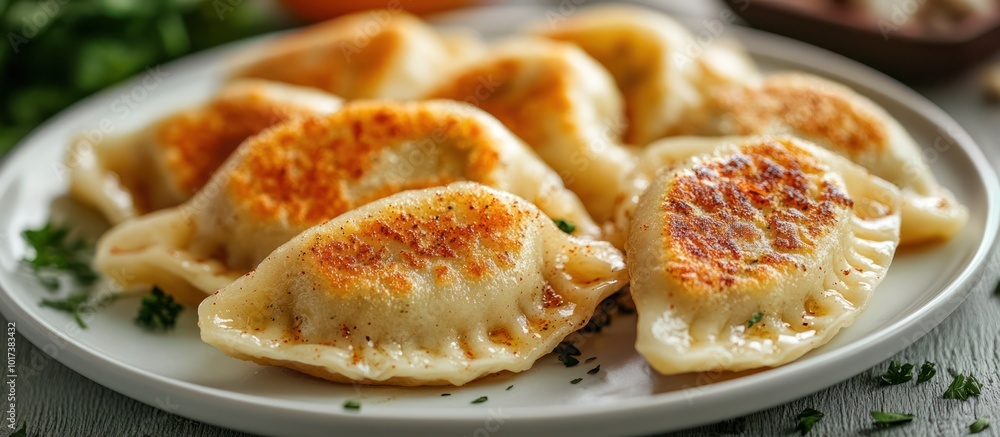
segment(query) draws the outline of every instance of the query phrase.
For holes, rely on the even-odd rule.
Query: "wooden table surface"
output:
[[[809,406],[827,414],[810,435],[840,435],[863,434],[894,435],[968,435],[968,426],[979,416],[990,416],[995,424],[980,435],[1000,435],[1000,381],[997,370],[1000,366],[1000,297],[993,292],[1000,276],[1000,258],[994,253],[985,272],[967,300],[938,327],[891,359],[917,363],[927,360],[938,363],[941,374],[948,367],[976,374],[985,385],[982,395],[967,402],[947,401],[940,397],[950,377],[939,375],[932,383],[916,386],[877,388],[874,380],[886,369],[888,361],[837,385],[789,403],[745,416],[672,434],[679,436],[725,435],[794,435],[795,414]],[[246,434],[193,421],[138,402],[95,383],[65,367],[19,335],[17,341],[18,361],[38,365],[42,371],[23,376],[17,382],[19,422],[25,424],[31,435],[58,436],[174,435],[223,436],[241,436]],[[985,151],[994,168],[1000,168],[1000,105],[986,100],[978,83],[981,71],[973,71],[942,85],[918,87],[918,91],[945,109],[966,129]],[[868,412],[873,409],[912,413],[918,416],[910,425],[888,429],[874,429]],[[711,13],[711,7],[697,6],[695,13]],[[2,427],[0,435],[7,435],[9,429]]]

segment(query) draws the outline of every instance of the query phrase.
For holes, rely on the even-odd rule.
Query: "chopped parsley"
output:
[[[348,400],[343,404],[343,408],[345,409],[354,410],[360,410],[361,406],[360,402],[355,400]]]
[[[946,390],[943,396],[944,399],[949,399],[966,400],[971,396],[979,396],[981,393],[982,383],[977,380],[973,375],[965,375],[953,373],[953,381]]]
[[[761,321],[764,314],[764,313],[760,311],[756,311],[750,318],[747,322],[747,329],[749,329],[753,327],[753,326]]]
[[[505,390],[506,391],[508,391],[512,389],[513,387],[513,385],[509,385]]]
[[[34,253],[33,257],[26,256],[21,260],[28,264],[40,283],[52,290],[56,290],[60,287],[58,278],[61,273],[67,273],[80,285],[92,285],[98,278],[97,273],[90,267],[89,260],[91,253],[91,248],[82,238],[70,239],[71,230],[67,227],[54,225],[51,221],[41,228],[23,231],[22,236],[31,247]]]
[[[901,365],[898,361],[891,361],[888,369],[880,378],[880,386],[887,386],[901,384],[912,380],[913,376],[913,372],[912,372],[914,365],[909,363]]]
[[[559,343],[553,351],[554,352],[560,355],[567,355],[580,356],[581,353],[577,347],[570,341],[564,341]]]
[[[83,292],[71,295],[63,299],[42,299],[40,306],[57,310],[72,315],[79,327],[85,329],[88,327],[82,318],[82,314],[87,313],[95,312],[113,299],[111,296],[103,299],[92,299],[89,293]]]
[[[154,286],[150,294],[145,296],[142,300],[138,315],[135,320],[137,324],[151,331],[166,331],[173,328],[176,324],[179,313],[183,310],[183,306],[175,301],[172,296],[165,293],[158,287]]]
[[[798,421],[797,428],[800,431],[801,435],[805,435],[809,433],[815,424],[824,417],[823,413],[811,408],[806,408],[795,417]]]
[[[600,372],[601,367],[602,366],[598,365],[592,369],[588,370],[587,373],[589,375],[594,375]]]
[[[441,396],[444,397],[451,396],[451,394],[449,393],[442,393]]]
[[[588,358],[583,362],[585,363],[589,363],[597,359],[597,357],[595,356],[593,357]]]
[[[576,227],[573,223],[562,219],[555,219],[554,221],[558,228],[567,234],[571,234],[575,231]]]
[[[913,420],[915,416],[911,414],[871,411],[871,415],[878,424],[894,425],[909,422]]]
[[[582,333],[600,333],[603,329],[611,324],[611,316],[615,314],[628,314],[635,311],[627,305],[626,301],[628,300],[627,294],[623,290],[619,290],[601,302],[588,322],[581,330]]]
[[[486,396],[482,396],[472,401],[471,404],[478,404],[486,402],[488,399],[488,397]]]
[[[936,364],[925,360],[920,369],[917,379],[917,384],[929,381],[936,375]]]
[[[583,380],[582,378],[578,378],[571,380],[570,383],[575,385],[576,384],[577,384]]]
[[[573,367],[579,364],[579,360],[574,357],[570,355],[559,355],[558,357],[559,361],[563,363],[567,367]]]
[[[988,417],[979,417],[975,422],[971,424],[969,428],[971,433],[975,434],[981,432],[985,429],[989,427],[989,421]]]
[[[558,359],[567,367],[572,367],[579,364],[579,360],[574,356],[580,356],[581,354],[580,350],[570,341],[563,341],[557,345],[553,352],[558,354]]]

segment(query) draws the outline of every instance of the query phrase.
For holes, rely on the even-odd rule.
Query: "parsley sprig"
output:
[[[758,311],[753,314],[747,322],[747,329],[751,328],[762,320],[764,313],[760,311]]]
[[[880,378],[880,385],[887,386],[901,384],[912,380],[913,376],[913,372],[914,364],[901,364],[895,360],[890,362],[889,368]]]
[[[932,362],[925,361],[920,368],[919,373],[917,379],[917,384],[929,381],[936,375],[936,364]]]
[[[980,396],[983,384],[972,375],[964,375],[957,373],[952,373],[953,381],[946,390],[943,396],[944,399],[966,400],[971,396]]]
[[[173,328],[176,324],[178,316],[183,309],[183,306],[175,301],[172,296],[165,293],[158,287],[154,286],[150,294],[144,297],[142,300],[139,312],[135,320],[137,324],[151,331],[166,331]]]
[[[74,319],[80,328],[86,329],[88,326],[84,321],[82,315],[86,313],[91,313],[95,312],[113,300],[113,296],[106,296],[102,298],[94,298],[88,291],[71,295],[63,299],[42,299],[40,306],[57,310],[71,315]]]
[[[89,260],[92,248],[81,238],[71,238],[71,232],[68,227],[56,225],[50,221],[41,228],[24,230],[21,235],[32,249],[34,256],[26,256],[22,259],[31,269],[43,285],[52,290],[57,290],[59,286],[59,275],[67,273],[80,285],[92,285],[98,278],[97,273],[90,267]]]
[[[823,418],[824,414],[821,412],[812,408],[806,408],[795,417],[798,421],[797,428],[800,432],[801,435],[805,435],[809,433],[815,424]]]

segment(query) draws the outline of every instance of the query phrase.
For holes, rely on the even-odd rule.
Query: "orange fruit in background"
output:
[[[284,6],[294,14],[306,20],[313,21],[321,21],[341,15],[363,10],[381,8],[401,9],[416,14],[426,14],[470,5],[475,0],[359,0],[349,1],[327,0],[281,0]]]

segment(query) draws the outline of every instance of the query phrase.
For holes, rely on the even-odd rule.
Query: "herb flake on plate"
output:
[[[345,409],[352,410],[360,410],[361,406],[360,402],[355,400],[348,400],[343,404],[343,408]]]
[[[471,404],[478,404],[486,402],[488,399],[488,397],[486,396],[482,396],[472,401]]]
[[[747,329],[751,328],[762,320],[764,313],[760,311],[756,311],[750,318],[747,322]]]
[[[584,379],[580,378],[576,378],[572,380],[571,379],[570,383],[575,385],[582,381]]]
[[[138,325],[150,331],[166,331],[175,327],[179,314],[183,311],[183,306],[175,301],[173,297],[165,293],[158,287],[154,286],[149,294],[143,297],[140,308],[135,320]]]
[[[92,285],[98,279],[98,275],[91,267],[89,263],[91,248],[83,238],[70,238],[71,230],[67,227],[54,224],[50,221],[41,228],[37,229],[29,229],[22,231],[22,235],[27,244],[32,248],[33,256],[26,256],[22,259],[31,269],[43,285],[52,290],[59,288],[58,274],[67,273],[80,285]]]

